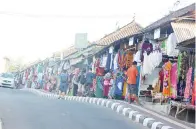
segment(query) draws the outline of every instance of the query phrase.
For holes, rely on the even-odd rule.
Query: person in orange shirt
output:
[[[132,64],[132,66],[130,66],[129,70],[128,68],[126,75],[127,73],[127,80],[128,86],[129,98],[128,96],[129,103],[131,103],[131,99],[134,98],[139,105],[139,103],[137,95],[137,91],[136,82],[138,74],[138,71],[136,65],[137,67],[137,63],[135,60]]]

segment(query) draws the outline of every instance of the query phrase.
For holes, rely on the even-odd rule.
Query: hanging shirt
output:
[[[144,54],[143,69],[143,75],[145,75],[149,73],[150,72],[148,72],[150,67],[149,66],[149,61],[150,63],[149,58],[146,52]]]
[[[114,58],[113,65],[114,63],[114,70],[118,69],[118,53],[117,53]]]
[[[167,44],[167,55],[170,56],[177,56],[179,52],[176,48],[175,50],[177,42],[177,41],[176,37],[174,33],[171,33],[168,38],[167,41],[166,46]]]
[[[144,51],[145,53],[146,51],[148,56],[153,50],[153,45],[150,43],[143,43],[142,46],[142,52],[141,56],[141,60],[142,62],[144,57],[143,56]]]
[[[111,54],[109,53],[107,57],[107,59],[105,68],[106,70],[110,70],[111,58]]]
[[[175,63],[172,65],[171,74],[171,84],[172,94],[172,98],[176,98],[177,96],[177,75],[178,77],[177,72],[177,63]]]
[[[107,55],[105,55],[101,58],[101,62],[100,67],[106,67],[107,59]]]
[[[163,95],[167,97],[170,97],[171,93],[171,88],[170,90],[171,86],[171,71],[172,65],[170,61],[168,61],[164,66],[164,78],[163,87],[164,85],[163,90]]]
[[[125,64],[125,52],[122,50],[121,49],[118,53],[118,60],[119,68],[122,68],[120,69],[124,68]]]
[[[133,59],[133,54],[129,52],[125,55],[125,62],[126,68],[128,68],[132,65]]]
[[[141,55],[141,51],[137,51],[137,53],[135,55],[133,60],[137,62],[137,63],[141,63],[141,58],[140,60]]]
[[[190,97],[191,81],[192,71],[192,67],[190,68],[189,69],[186,76],[186,86],[184,94],[184,98],[187,99]]]

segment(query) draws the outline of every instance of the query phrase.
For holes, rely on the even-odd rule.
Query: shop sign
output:
[[[76,49],[80,49],[87,48],[88,44],[87,35],[87,33],[77,33],[75,36],[75,47]]]

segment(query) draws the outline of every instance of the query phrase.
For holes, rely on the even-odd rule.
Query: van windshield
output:
[[[7,73],[2,73],[0,76],[4,78],[13,78],[15,77],[11,74]]]

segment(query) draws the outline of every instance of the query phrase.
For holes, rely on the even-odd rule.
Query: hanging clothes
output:
[[[108,55],[107,57],[107,55],[103,55],[101,58],[100,65],[100,67],[104,67],[105,69],[107,62]]]
[[[182,97],[183,95],[184,97],[184,92],[186,84],[185,80],[184,79],[183,80],[181,76],[178,81],[177,88],[177,95]]]
[[[149,41],[145,41],[142,45],[142,51],[141,56],[141,60],[143,63],[144,55],[143,56],[144,52],[148,52],[147,53],[148,56],[153,50],[153,46],[150,42],[149,44]]]
[[[137,91],[137,95],[139,95],[139,90],[140,78],[140,70],[141,66],[137,66],[138,74],[137,78],[136,79],[136,83]]]
[[[111,60],[111,53],[108,53],[106,65],[105,70],[110,70],[110,66],[112,58]]]
[[[176,37],[174,33],[171,33],[168,38],[167,41],[166,46],[167,44],[167,50],[166,48],[167,52],[167,55],[170,56],[177,56],[179,52],[176,48],[175,50],[177,42],[177,41]]]
[[[189,69],[186,76],[186,86],[184,94],[184,98],[187,99],[191,98],[190,97],[191,81],[192,71],[192,67],[190,68]]]
[[[160,72],[159,71],[159,76],[160,88],[160,92],[164,91],[163,90],[163,84],[164,76],[164,72],[162,68]]]
[[[146,52],[144,52],[144,56],[143,67],[143,71],[142,75],[151,74],[154,69],[162,62],[162,54],[161,52],[157,50],[158,51],[154,51],[149,54]]]
[[[93,59],[92,68],[92,72],[95,73],[96,71],[95,66],[96,60],[94,55]]]
[[[178,68],[178,79],[180,77],[181,71],[181,66],[182,58],[182,54],[181,52],[178,56],[177,66]]]
[[[187,66],[188,58],[187,53],[185,52],[182,53],[181,62],[180,73],[180,77],[181,75],[182,79],[185,79],[186,75],[186,71],[188,70],[188,64]]]
[[[123,85],[123,90],[122,97],[125,99],[127,99],[128,87],[128,85],[126,81],[125,81]]]
[[[163,95],[166,97],[170,97],[171,95],[171,88],[170,90],[171,86],[171,80],[170,82],[171,78],[171,71],[172,65],[170,61],[169,60],[166,64],[165,62],[164,69],[164,76],[163,87],[164,85],[163,90]]]
[[[175,98],[177,97],[177,75],[178,77],[177,68],[177,63],[175,63],[172,65],[171,72],[171,86],[172,96],[170,97]]]
[[[114,51],[114,47],[112,45],[109,49],[110,59],[111,57],[110,65],[110,69],[112,69],[113,65],[113,61],[114,57],[113,59]]]
[[[116,77],[115,84],[115,89],[114,94],[118,96],[122,96],[123,86],[124,79],[121,72],[118,72]]]
[[[115,54],[114,61],[113,59],[114,70],[117,70],[118,68],[118,54],[119,53]]]
[[[192,102],[191,100],[192,105],[195,105],[196,103],[196,78],[195,76],[194,81],[192,92]]]
[[[133,60],[137,62],[137,63],[141,63],[141,58],[140,60],[141,55],[141,51],[139,50],[138,50],[135,55]]]
[[[128,52],[125,56],[125,67],[128,68],[131,66],[132,66],[133,58],[133,54],[130,52]]]
[[[37,68],[37,72],[39,73],[43,73],[43,67],[40,63]]]
[[[146,52],[144,54],[143,69],[143,75],[145,75],[149,73],[149,67],[150,69],[149,63],[150,61]]]
[[[125,52],[122,50],[121,49],[118,53],[118,60],[119,68],[122,70],[124,68],[125,64]]]

